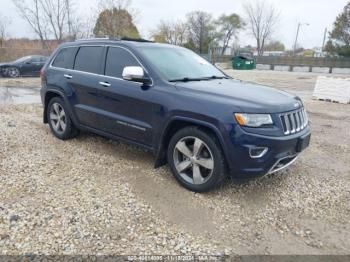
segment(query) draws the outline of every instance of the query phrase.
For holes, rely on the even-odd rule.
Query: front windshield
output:
[[[181,79],[195,79],[215,77],[225,77],[225,75],[219,70],[202,57],[187,49],[178,47],[141,47],[140,50],[168,81],[176,80]]]
[[[22,62],[27,60],[31,58],[31,56],[27,56],[20,58],[14,61],[17,62]]]

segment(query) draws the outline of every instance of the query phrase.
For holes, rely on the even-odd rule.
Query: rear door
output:
[[[65,47],[59,50],[58,51],[50,65],[45,69],[45,78],[46,82],[42,85],[46,85],[48,89],[53,89],[58,90],[62,92],[66,95],[69,100],[74,100],[74,94],[72,91],[72,87],[70,81],[71,76],[72,78],[72,71],[74,63],[74,59],[78,48],[74,46],[70,47]]]
[[[81,46],[78,51],[75,60],[73,70],[71,73],[71,78],[69,81],[71,84],[75,94],[74,108],[79,122],[84,125],[98,129],[101,129],[100,122],[98,121],[100,113],[100,106],[98,102],[101,95],[99,91],[100,87],[99,82],[102,82],[103,67],[102,63],[105,46]]]

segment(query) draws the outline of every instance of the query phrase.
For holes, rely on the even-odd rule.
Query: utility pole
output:
[[[300,28],[302,25],[308,25],[306,26],[310,25],[307,23],[300,23],[299,21],[298,25],[295,39],[293,50],[293,55],[295,55],[296,48],[298,36],[299,36],[299,32]]]
[[[324,50],[325,43],[327,31],[327,27],[326,26],[324,33],[323,41],[322,46],[322,53]]]

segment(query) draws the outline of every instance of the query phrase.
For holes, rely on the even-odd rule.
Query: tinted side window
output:
[[[37,56],[36,57],[32,57],[31,62],[40,63],[45,62],[46,58],[45,60],[45,57]]]
[[[80,48],[76,57],[75,62],[74,69],[77,70],[91,73],[100,74],[101,62],[102,55],[103,51],[103,47],[90,46],[88,47],[80,47]]]
[[[68,69],[72,69],[73,68],[74,60],[77,49],[77,47],[71,47],[69,48],[65,48],[59,51],[59,52],[52,64],[52,66],[62,68]]]
[[[122,78],[122,74],[124,67],[129,66],[140,66],[140,65],[137,61],[131,54],[131,53],[126,50],[122,48],[116,47],[109,47],[109,49],[107,55],[105,73],[105,75],[120,78]]]
[[[40,57],[32,57],[30,60],[30,62],[33,62],[38,63],[36,62],[41,62]]]
[[[40,57],[40,62],[46,62],[47,58],[45,57]]]

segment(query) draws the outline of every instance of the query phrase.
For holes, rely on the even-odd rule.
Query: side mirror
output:
[[[123,79],[129,81],[139,82],[145,84],[150,84],[151,82],[150,78],[146,75],[142,67],[138,66],[126,66],[128,67],[124,67],[122,74]]]

